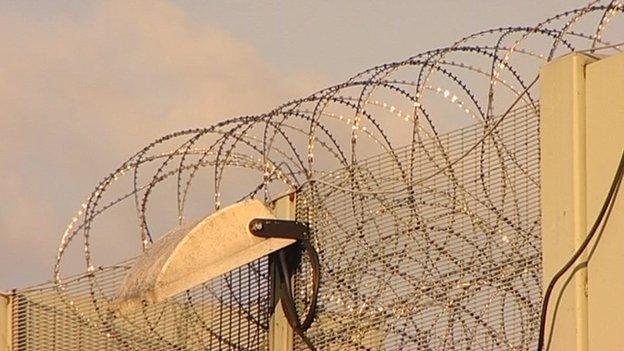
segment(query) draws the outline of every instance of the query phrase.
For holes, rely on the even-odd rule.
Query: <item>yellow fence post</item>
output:
[[[270,319],[269,340],[269,351],[289,351],[293,350],[293,341],[294,333],[286,318],[284,310],[280,301],[278,301],[275,310]],[[274,215],[280,219],[295,219],[295,206],[296,194],[292,193],[278,198],[274,203]],[[273,269],[275,264],[271,264],[272,275],[274,276],[272,290],[280,282],[280,278]]]
[[[571,256],[586,236],[586,210],[585,109],[585,66],[594,60],[587,56],[574,53],[560,58],[543,67],[540,73],[540,121],[542,237],[543,271],[544,287]],[[546,332],[547,349],[553,351],[587,351],[587,298],[586,293],[587,271],[584,264],[579,264],[561,279],[549,305]]]
[[[8,294],[0,293],[0,351],[10,351],[12,348],[12,319],[11,296]]]
[[[586,70],[587,159],[587,219],[590,226],[599,212],[610,186],[624,146],[624,54],[618,54],[589,64]],[[588,263],[588,310],[589,350],[624,350],[624,336],[621,330],[624,325],[624,235],[624,189],[620,189],[620,193],[617,198],[604,230],[600,235],[594,250],[590,252]]]
[[[601,59],[588,57],[581,54],[570,54],[554,61],[543,68],[540,75],[541,112],[540,121],[542,189],[541,193],[544,287],[548,284],[553,276],[573,254],[584,239],[600,210],[607,194],[624,147],[624,53]],[[624,304],[621,300],[624,293],[624,197],[621,193],[608,217],[607,225],[577,262],[573,270],[561,279],[550,302],[545,340],[551,340],[548,350],[585,351],[624,350],[624,336],[620,330],[624,322]]]

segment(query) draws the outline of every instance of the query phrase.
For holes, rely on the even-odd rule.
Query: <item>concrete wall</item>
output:
[[[606,195],[624,145],[624,54],[602,59],[579,54],[571,54],[554,61],[543,68],[540,75],[541,132],[542,223],[544,288],[582,242],[593,222]],[[548,350],[624,350],[624,336],[618,330],[624,323],[624,304],[619,303],[619,297],[624,295],[624,261],[624,210],[621,196],[609,221],[609,225],[601,237],[598,245],[584,253],[570,272],[561,279],[549,305],[548,324],[546,336]]]

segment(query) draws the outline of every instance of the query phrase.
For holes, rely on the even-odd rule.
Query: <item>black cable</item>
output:
[[[286,317],[293,330],[304,342],[312,350],[316,350],[315,346],[304,333],[304,332],[310,325],[315,313],[316,305],[316,297],[314,291],[317,291],[318,285],[313,283],[313,301],[311,301],[304,323],[301,323],[297,312],[291,285],[290,280],[291,276],[287,265],[285,253],[282,250],[279,254],[282,275],[284,283],[281,287],[280,292],[280,296]],[[313,268],[313,277],[318,277],[317,269]],[[314,282],[316,279],[312,278]]]
[[[320,278],[320,262],[316,251],[309,241],[306,239],[301,241],[303,248],[306,252],[310,261],[312,268],[312,292],[308,309],[306,316],[302,322],[300,322],[300,326],[303,330],[307,330],[312,324],[315,314],[317,303]],[[284,276],[285,289],[288,296],[294,297],[290,280],[290,278],[286,279],[286,276],[290,277],[290,273],[285,254],[282,250],[279,255],[282,272]]]
[[[293,244],[276,252],[279,263],[275,267],[274,273],[281,278],[281,282],[275,286],[277,301],[281,301],[286,319],[293,330],[305,343],[311,350],[316,351],[315,346],[304,333],[312,324],[316,313],[320,281],[320,262],[318,254],[310,240],[308,226],[299,222],[287,220],[255,218],[249,224],[249,230],[254,235],[266,238],[285,238],[297,240]],[[307,307],[307,313],[302,322],[297,311],[291,280],[292,274],[289,267],[297,268],[301,262],[301,251],[306,251],[312,270],[312,290],[309,303]]]
[[[542,307],[540,321],[537,351],[542,351],[544,346],[546,320],[549,301],[557,281],[569,270],[587,247],[597,232],[600,225],[604,226],[606,222],[603,223],[606,214],[613,205],[624,174],[624,152],[623,150],[619,164],[607,196],[597,217],[592,227],[583,242],[569,260],[552,278],[545,292]]]
[[[303,239],[299,238],[300,242],[307,254],[312,268],[312,292],[306,316],[302,323],[297,312],[290,280],[291,276],[288,266],[285,252],[283,249],[278,253],[279,257],[282,279],[284,283],[280,287],[278,293],[283,306],[285,315],[289,324],[295,333],[300,337],[310,350],[316,351],[316,348],[309,338],[304,333],[312,324],[316,311],[320,278],[320,263],[318,254],[310,242],[307,238]]]

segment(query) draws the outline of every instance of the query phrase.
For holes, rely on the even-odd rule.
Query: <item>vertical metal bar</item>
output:
[[[624,111],[624,54],[620,53],[587,65],[586,72],[586,105],[587,131],[586,135],[587,159],[587,217],[590,222],[597,216],[608,191],[618,164],[618,160],[624,147],[624,119],[622,115]],[[588,349],[592,351],[597,350],[624,350],[624,336],[620,331],[624,321],[624,306],[620,301],[624,291],[624,282],[621,277],[624,272],[624,258],[622,254],[624,246],[624,189],[620,189],[618,196],[600,236],[588,256]]]
[[[11,295],[8,294],[0,293],[0,351],[10,351],[12,348],[12,302]]]
[[[586,198],[585,111],[585,66],[594,60],[584,55],[575,53],[560,58],[543,67],[540,73],[540,112],[541,170],[542,237],[543,278],[545,288],[554,275],[564,264],[585,238],[587,229],[586,218]],[[552,351],[587,351],[587,298],[586,294],[587,270],[585,265],[586,255],[584,254],[575,268],[561,279],[560,283],[553,293],[546,326],[547,341],[545,349]]]
[[[269,259],[271,278],[271,298],[275,308],[270,320],[269,335],[269,351],[289,351],[293,350],[293,331],[287,320],[281,303],[275,293],[277,287],[284,282],[278,273],[277,268],[278,261],[276,254],[272,254]],[[292,193],[276,199],[273,204],[274,208],[274,215],[279,219],[295,219],[295,213],[296,195]]]

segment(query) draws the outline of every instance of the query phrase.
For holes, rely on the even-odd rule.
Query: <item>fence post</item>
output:
[[[272,303],[276,303],[274,313],[270,316],[269,339],[269,351],[289,351],[293,350],[293,341],[294,333],[286,318],[284,310],[280,301],[272,293]],[[295,219],[295,211],[296,197],[295,192],[278,198],[274,203],[274,215],[279,219]],[[276,271],[276,267],[275,253],[270,256],[271,287],[271,291],[274,292],[276,287],[280,284],[282,279]]]
[[[543,67],[540,73],[540,122],[542,239],[543,279],[545,289],[553,276],[573,254],[586,236],[587,227],[586,218],[586,163],[585,66],[594,60],[582,54],[573,53],[555,60]],[[553,293],[549,306],[546,327],[546,341],[545,350],[556,351],[587,351],[587,297],[586,292],[587,272],[584,255],[569,273],[562,277]]]
[[[0,351],[11,351],[12,347],[12,300],[10,294],[0,293]]]
[[[598,213],[610,186],[624,146],[624,54],[618,54],[587,65],[586,72],[587,156],[587,211],[588,225],[591,225]],[[594,248],[589,251],[588,264],[588,333],[589,350],[624,350],[624,336],[621,331],[624,320],[624,305],[622,301],[624,288],[624,185],[618,194],[604,230],[600,233]]]

